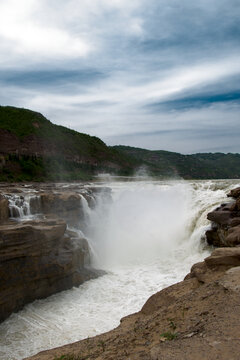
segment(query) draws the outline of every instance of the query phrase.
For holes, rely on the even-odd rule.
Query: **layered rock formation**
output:
[[[8,199],[12,197],[19,206],[24,204],[24,197],[30,195],[25,193],[23,188],[15,189],[1,189],[4,195],[0,195],[0,321],[6,319],[11,313],[19,310],[26,304],[40,298],[44,298],[57,292],[79,285],[89,279],[97,276],[99,272],[90,268],[90,259],[88,243],[78,232],[68,230],[67,226],[79,228],[79,224],[84,224],[85,216],[82,201],[87,207],[87,200],[80,192],[85,193],[86,197],[93,198],[93,193],[82,188],[72,192],[55,189],[45,189],[36,196],[36,189],[33,196],[29,198],[31,213],[39,214],[35,218],[26,220],[9,218],[10,213],[9,209],[10,205]],[[19,215],[16,204],[15,213],[12,209],[11,214]]]
[[[109,199],[111,195],[110,194],[110,189],[103,187],[99,189],[95,188],[88,188],[88,191],[81,189],[77,191],[70,190],[62,191],[57,190],[51,191],[46,191],[40,192],[38,196],[30,198],[30,209],[32,214],[36,214],[40,213],[45,214],[54,214],[65,220],[69,226],[83,230],[86,224],[88,218],[88,214],[87,207],[93,208],[96,203],[96,195],[99,193],[104,193],[104,198]]]
[[[237,189],[232,190],[228,196],[234,199],[230,202],[222,205],[213,211],[208,214],[208,218],[212,223],[212,229],[206,232],[207,241],[211,245],[219,247],[228,247],[240,245],[240,188],[235,188]]]
[[[41,193],[37,197],[33,197],[30,201],[30,207],[33,214],[39,213],[48,214],[55,214],[66,221],[69,226],[79,228],[83,225],[85,215],[84,208],[84,203],[88,202],[81,194],[74,192],[68,192],[70,191],[62,192],[48,192],[50,191]]]

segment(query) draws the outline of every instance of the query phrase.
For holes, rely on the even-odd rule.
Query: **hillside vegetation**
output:
[[[62,126],[54,125],[41,114],[30,110],[11,107],[0,107],[0,181],[21,181],[69,180],[85,180],[90,179],[99,172],[109,172],[117,174],[119,173],[128,175],[132,173],[135,161],[114,149],[108,148],[103,141],[96,137],[81,133],[75,131]]]
[[[41,114],[30,110],[11,107],[0,107],[0,128],[7,130],[15,135],[23,142],[28,136],[33,135],[40,139],[49,141],[53,145],[57,145],[59,153],[67,153],[79,156],[84,155],[91,159],[91,155],[96,159],[115,159],[116,155],[114,150],[109,149],[103,141],[96,137],[81,133],[78,132],[59,125],[54,125]]]
[[[164,151],[163,150],[153,151],[126,146],[114,146],[113,148],[125,155],[130,156],[138,161],[141,161],[146,170],[147,173],[152,176],[176,178],[180,177],[186,179],[213,179],[236,178],[240,178],[240,154],[208,153],[202,153],[190,155],[183,155],[179,153]]]
[[[212,179],[229,178],[240,178],[240,154],[207,153],[203,154],[186,155],[161,150],[153,151],[126,146],[119,146],[109,147],[99,138],[78,132],[52,123],[41,114],[30,110],[6,106],[0,106],[0,181],[58,181],[89,180],[99,173],[109,173],[115,175],[124,175],[129,176],[139,173],[145,173],[158,178]]]

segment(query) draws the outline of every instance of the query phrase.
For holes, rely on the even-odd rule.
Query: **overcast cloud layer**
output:
[[[0,104],[18,106],[40,111],[53,122],[100,137],[108,144],[122,144],[153,149],[161,149],[185,153],[206,152],[240,152],[240,0],[234,0],[142,0],[0,0]]]

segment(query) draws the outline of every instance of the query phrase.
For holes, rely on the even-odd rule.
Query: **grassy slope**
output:
[[[0,107],[0,127],[13,133],[19,137],[24,142],[25,137],[33,134],[40,138],[47,139],[59,147],[59,151],[71,154],[80,154],[89,157],[93,156],[98,159],[102,158],[112,160],[115,156],[115,152],[110,150],[103,141],[96,137],[81,133],[75,131],[62,126],[54,125],[41,114],[30,110],[11,107]],[[33,125],[37,123],[37,127]]]
[[[34,157],[22,156],[19,158],[16,156],[10,156],[6,161],[6,166],[0,170],[0,181],[39,180],[83,180],[91,178],[95,173],[103,171],[119,172],[122,174],[129,174],[134,166],[134,161],[116,150],[108,148],[104,142],[96,137],[81,133],[75,131],[62,126],[54,125],[41,114],[30,110],[11,107],[0,107],[0,128],[7,130],[17,136],[23,144],[30,135],[42,140],[48,141],[58,149],[56,156],[49,158],[41,158],[35,159]],[[82,159],[81,165],[75,161],[76,156]]]

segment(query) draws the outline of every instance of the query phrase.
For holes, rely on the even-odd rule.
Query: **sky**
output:
[[[149,149],[174,151],[187,154],[201,152],[240,152],[240,0],[26,0],[0,0],[0,104],[27,108],[40,112],[55,124],[59,124],[100,138],[109,145],[127,145]]]

